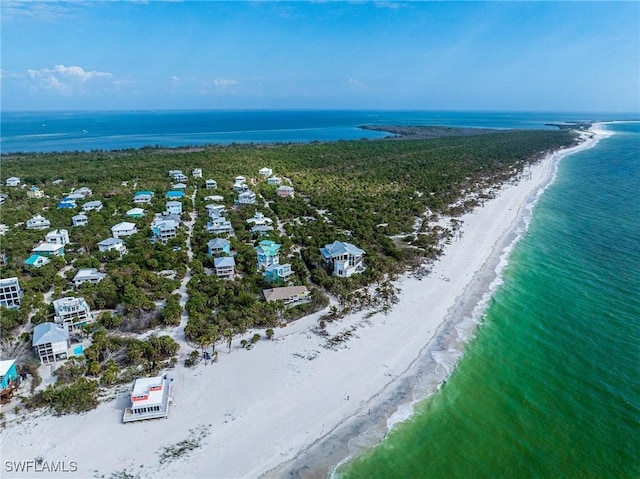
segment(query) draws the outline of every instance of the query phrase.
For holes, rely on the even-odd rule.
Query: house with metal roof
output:
[[[88,219],[87,215],[81,213],[81,214],[76,215],[71,218],[73,227],[77,227],[86,226],[88,223]]]
[[[284,281],[294,273],[291,268],[291,264],[286,263],[284,264],[273,264],[265,268],[263,275],[266,281],[270,283],[274,283],[280,281]]]
[[[134,223],[128,222],[122,222],[113,226],[111,229],[113,237],[116,238],[127,237],[137,233],[137,227]]]
[[[354,274],[363,272],[366,267],[363,260],[365,252],[352,244],[346,242],[334,241],[334,243],[328,244],[320,250],[323,260],[331,269],[334,276],[343,277],[349,277]]]
[[[47,264],[51,261],[48,257],[37,254],[33,254],[24,261],[25,266],[29,267],[38,268]]]
[[[45,241],[48,243],[60,245],[66,245],[70,242],[68,230],[64,229],[56,229],[46,234]]]
[[[31,252],[38,255],[47,257],[54,256],[64,256],[65,251],[63,245],[52,243],[42,242],[32,249]]]
[[[122,255],[127,252],[126,245],[122,239],[110,237],[98,243],[99,252],[118,251]]]
[[[85,299],[81,297],[66,297],[53,301],[53,304],[55,313],[54,322],[66,328],[69,333],[80,328],[85,325],[93,322],[93,317],[90,309]]]
[[[166,192],[166,198],[176,199],[181,198],[183,198],[185,195],[184,191],[180,190],[171,190]]]
[[[235,258],[226,256],[224,257],[220,257],[214,258],[214,263],[215,273],[219,278],[231,280],[234,279],[235,273]]]
[[[26,223],[26,229],[36,230],[47,229],[51,226],[51,222],[39,214],[38,214],[29,219]]]
[[[257,255],[257,263],[258,271],[263,271],[270,266],[275,264],[279,264],[279,250],[282,246],[270,240],[263,240],[258,243],[258,246],[254,248]]]
[[[51,363],[60,360],[67,359],[70,342],[68,329],[63,326],[50,322],[45,322],[35,326],[33,332],[32,347],[42,363]]]
[[[214,257],[212,256],[231,255],[231,246],[229,241],[225,239],[221,238],[215,238],[208,241],[207,245],[208,255]]]
[[[103,207],[103,206],[102,202],[98,200],[93,200],[95,201],[90,201],[86,203],[82,206],[82,208],[85,212],[94,211],[100,211]]]
[[[83,268],[79,269],[73,279],[74,286],[78,287],[85,283],[89,283],[96,284],[106,277],[106,274],[100,272],[95,268]]]

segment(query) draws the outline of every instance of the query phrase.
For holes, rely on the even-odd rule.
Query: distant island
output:
[[[391,140],[422,139],[431,139],[447,137],[463,137],[502,133],[514,130],[512,130],[466,127],[428,126],[381,125],[360,125],[359,128],[366,130],[388,132],[395,135],[386,139],[393,139]]]

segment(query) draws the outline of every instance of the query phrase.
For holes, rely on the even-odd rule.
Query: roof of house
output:
[[[182,197],[185,195],[183,191],[173,190],[171,190],[166,192],[166,197]]]
[[[235,267],[235,261],[233,257],[217,257],[219,258],[214,258],[214,265],[216,268],[221,267]]]
[[[186,189],[187,187],[187,185],[183,183],[177,183],[172,185],[172,188],[177,189]]]
[[[85,310],[89,310],[88,302],[82,297],[65,297],[53,301],[54,310],[56,314],[65,313],[70,311],[74,311],[80,309]]]
[[[365,254],[365,252],[352,244],[346,242],[334,241],[333,243],[325,245],[325,247],[320,249],[321,254],[326,258],[332,258],[336,256],[340,256],[346,254],[350,254],[356,256]]]
[[[74,282],[78,281],[95,279],[100,278],[100,279],[104,278],[107,274],[99,272],[96,268],[82,268],[84,269],[79,269],[73,279]]]
[[[282,185],[278,187],[277,191],[294,191],[294,189],[292,186],[286,185]]]
[[[214,248],[218,249],[225,248],[228,246],[230,246],[230,242],[228,240],[221,238],[216,238],[209,240],[207,244],[208,248]]]
[[[122,222],[115,225],[111,228],[112,231],[115,230],[127,229],[126,230],[132,229],[136,227],[136,223],[126,222]]]
[[[148,190],[141,190],[134,193],[134,197],[141,195],[146,195],[153,196],[154,194],[152,191]]]
[[[182,203],[179,201],[168,201],[166,204],[167,207],[174,206],[182,206]]]
[[[274,229],[272,226],[262,225],[252,226],[251,231],[253,233],[260,233],[272,231]]]
[[[110,237],[98,243],[98,245],[105,246],[110,246],[118,244],[123,244],[124,242],[122,239]]]
[[[88,216],[84,214],[80,213],[82,214],[74,215],[72,218],[72,220],[88,220]]]
[[[12,359],[13,360],[4,360],[0,361],[0,376],[5,376],[11,367],[15,364],[16,360]]]
[[[302,294],[308,291],[307,287],[303,286],[292,286],[288,287],[283,287],[263,290],[263,294],[266,301],[274,301],[287,299],[292,296]]]
[[[36,254],[33,254],[23,262],[28,265],[34,265],[39,261],[43,261],[46,263],[50,262],[50,261],[47,257]]]
[[[48,253],[60,251],[58,250],[63,249],[64,249],[64,245],[54,243],[50,243],[44,242],[35,247],[30,251],[35,252],[50,252]]]
[[[93,208],[102,207],[103,205],[101,201],[97,200],[93,200],[88,202],[83,205],[83,208]]]
[[[276,271],[287,268],[288,266],[289,270],[291,266],[288,262],[283,264],[272,264],[265,268],[265,272],[271,272]]]
[[[261,240],[255,250],[261,250],[264,254],[271,255],[276,255],[281,247],[281,245],[274,242],[270,240]]]
[[[51,322],[46,322],[37,325],[34,327],[33,334],[32,346],[36,346],[42,344],[63,342],[67,342],[69,338],[69,334],[67,328],[63,327]]]
[[[140,208],[133,208],[129,210],[126,213],[127,216],[142,215],[144,215],[145,211],[144,209]]]

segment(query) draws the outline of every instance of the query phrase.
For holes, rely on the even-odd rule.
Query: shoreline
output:
[[[393,424],[410,417],[415,403],[436,391],[452,372],[501,277],[509,251],[523,232],[535,201],[555,177],[558,161],[567,155],[593,146],[606,134],[594,124],[593,136],[574,147],[556,152],[530,168],[531,177],[502,187],[497,197],[463,218],[463,237],[453,241],[434,265],[431,274],[422,280],[405,275],[397,284],[402,290],[399,301],[388,315],[359,313],[327,325],[331,336],[351,328],[357,339],[346,342],[337,349],[325,349],[325,339],[310,332],[320,314],[312,315],[276,331],[274,341],[260,340],[250,352],[240,348],[238,337],[231,352],[219,346],[220,363],[187,369],[181,366],[168,372],[174,380],[175,401],[167,419],[121,425],[120,418],[128,399],[128,386],[94,410],[81,415],[57,417],[40,414],[29,415],[19,424],[9,422],[1,437],[4,460],[28,460],[38,456],[51,461],[78,461],[78,477],[100,477],[125,471],[133,477],[325,477],[336,464],[355,453],[376,444]],[[184,454],[163,463],[160,459],[164,450],[188,439],[196,445]]]

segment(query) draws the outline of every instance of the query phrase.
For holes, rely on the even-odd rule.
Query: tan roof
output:
[[[287,299],[292,296],[304,293],[309,290],[304,286],[293,286],[291,287],[283,287],[263,290],[263,294],[266,301],[274,301]]]

